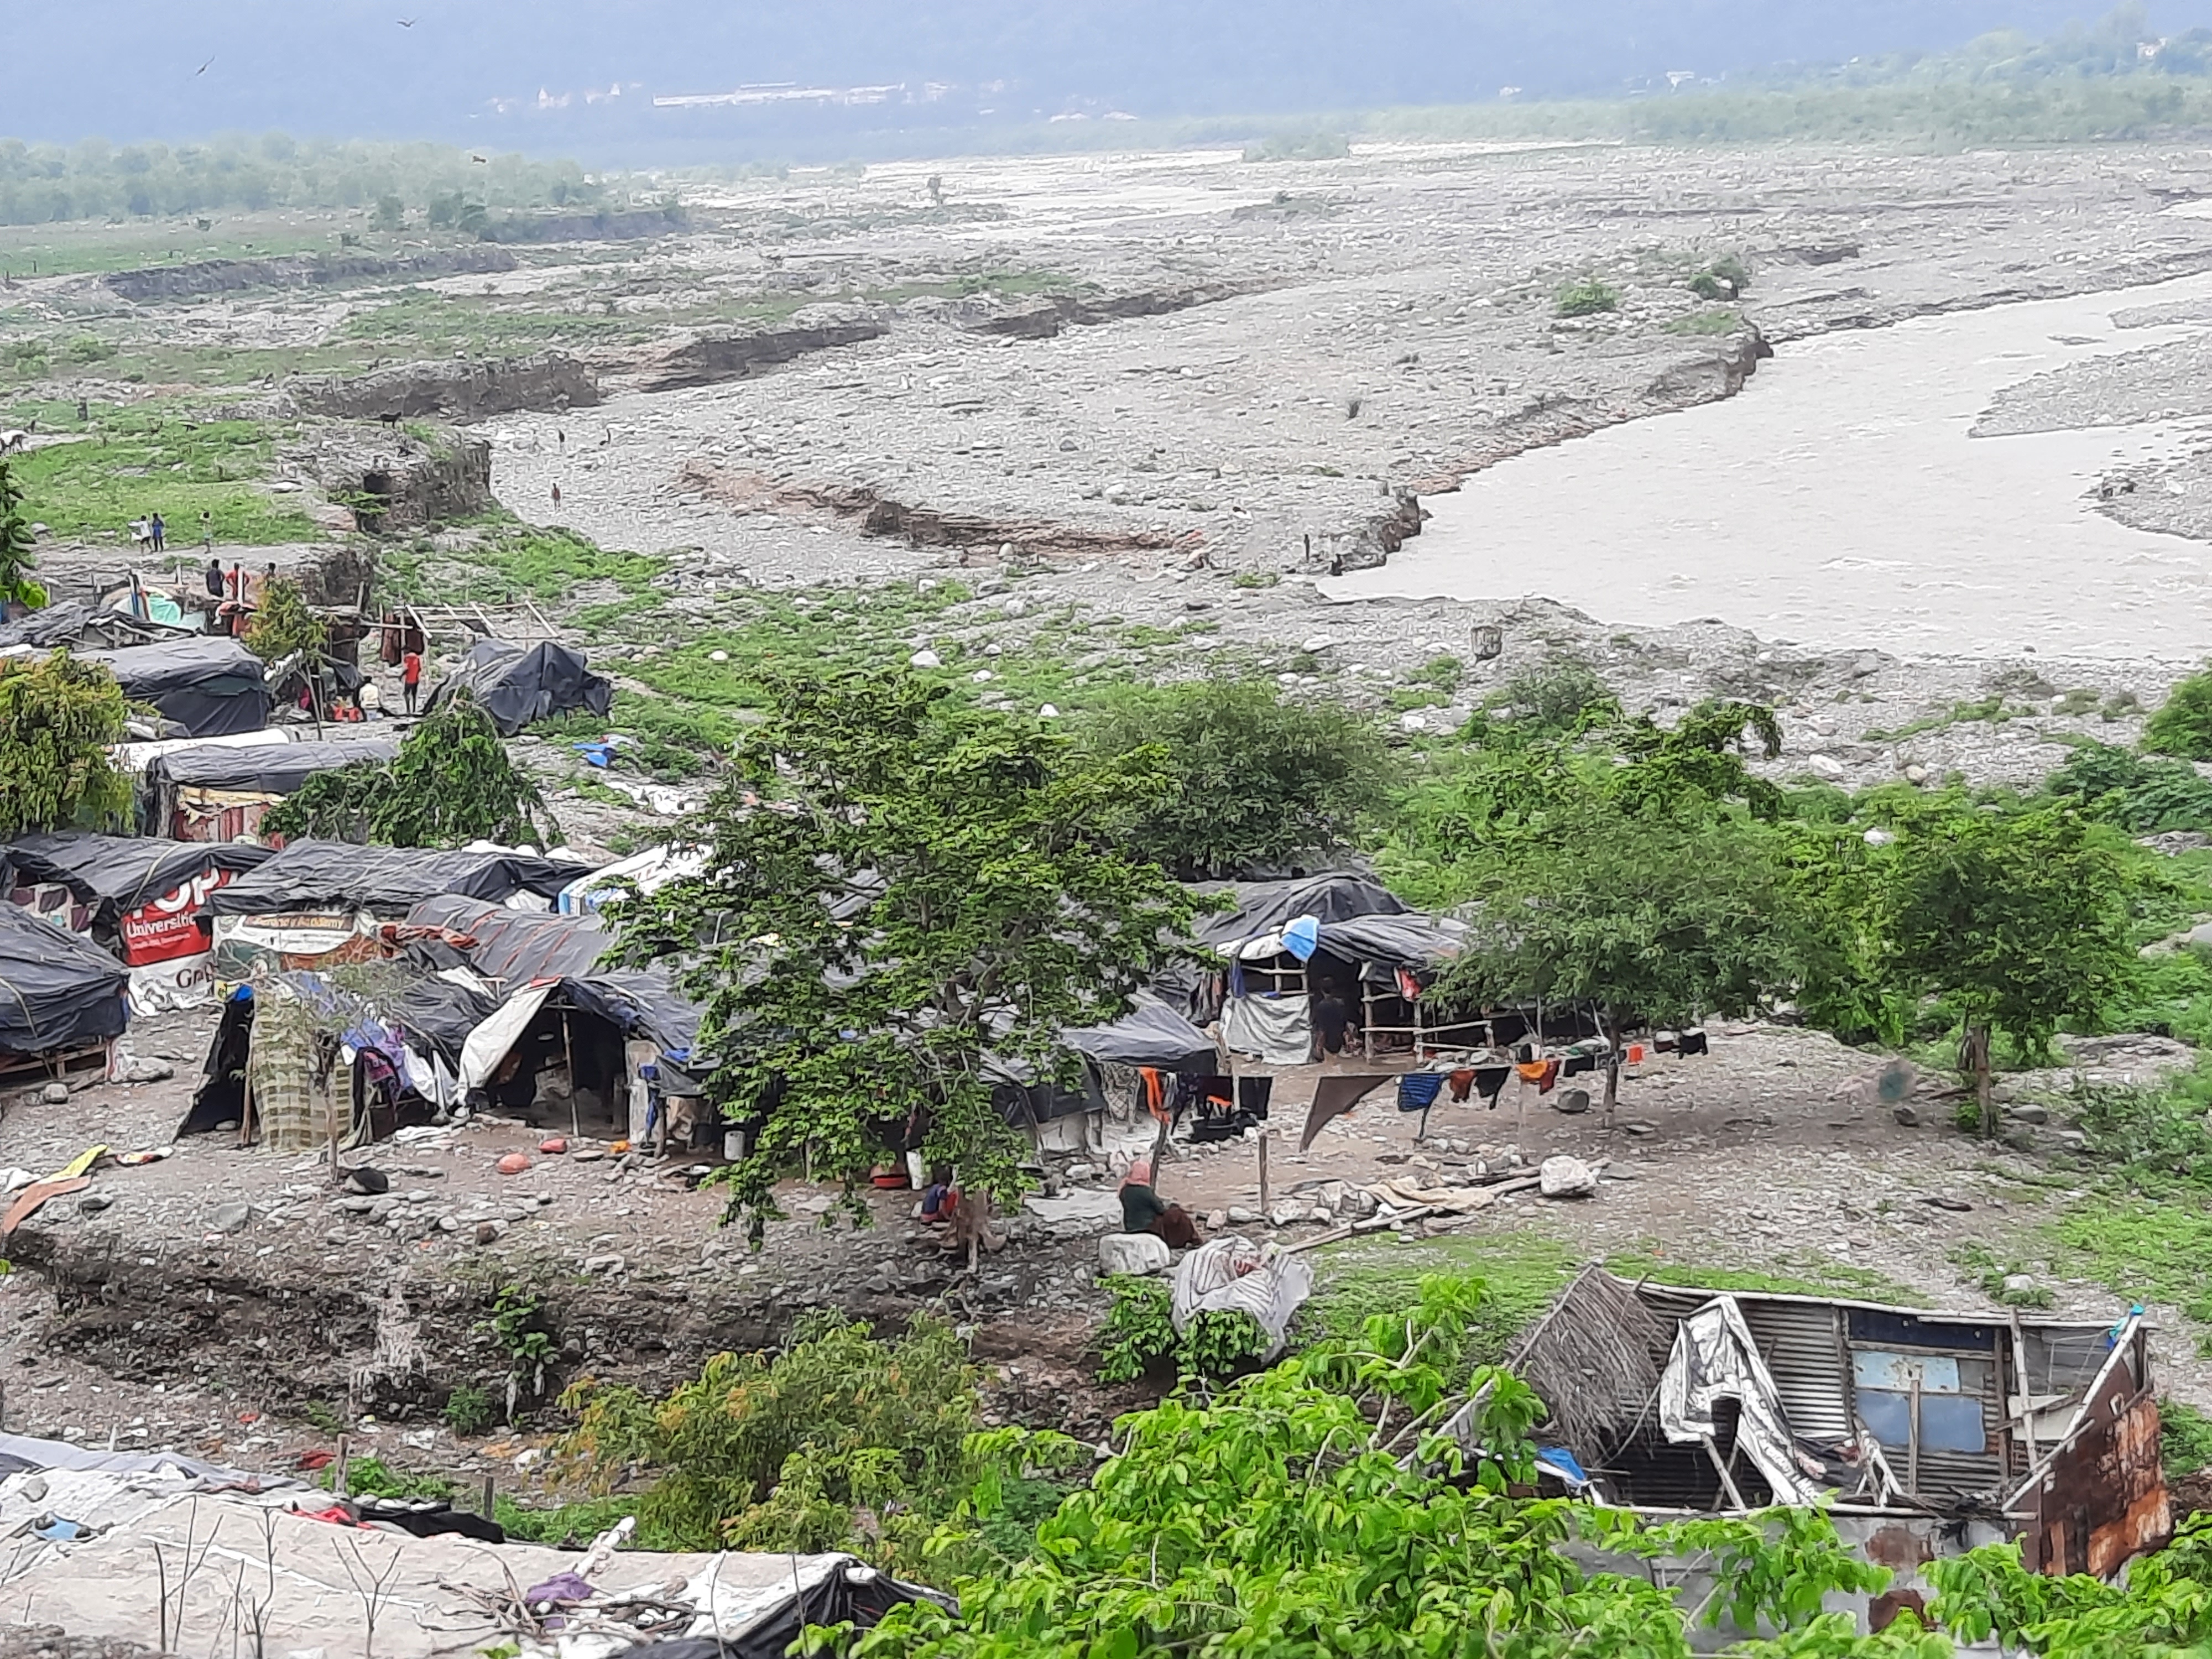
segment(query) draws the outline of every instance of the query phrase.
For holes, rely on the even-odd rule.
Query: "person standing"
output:
[[[224,596],[226,585],[224,574],[219,561],[210,558],[204,574],[204,580],[206,592],[210,598],[220,601]]]
[[[418,652],[410,649],[404,656],[402,663],[402,676],[405,710],[410,717],[417,712],[417,698],[422,671],[422,659]]]
[[[200,515],[204,550],[210,554],[212,561],[213,542],[212,514],[210,509],[204,508]]]
[[[162,517],[157,510],[149,522],[153,551],[157,555],[165,551],[166,525]]]

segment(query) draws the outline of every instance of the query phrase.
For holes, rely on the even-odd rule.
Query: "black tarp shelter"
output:
[[[0,904],[0,1053],[33,1055],[86,1048],[118,1037],[126,1029],[129,973],[123,964],[87,939],[51,924],[14,904]]]
[[[427,708],[434,711],[465,692],[486,710],[502,735],[514,736],[538,720],[581,708],[603,719],[611,710],[612,690],[611,681],[590,671],[584,653],[559,643],[547,641],[525,649],[508,642],[489,639],[479,641],[432,692]]]
[[[398,754],[398,738],[380,733],[324,741],[264,744],[247,746],[204,744],[179,749],[153,757],[142,773],[137,795],[138,819],[143,833],[185,838],[190,819],[217,811],[212,803],[218,798],[253,798],[266,804],[292,795],[313,775],[356,763],[389,761]],[[202,812],[179,814],[187,803],[200,808]]]
[[[106,666],[114,674],[127,698],[135,702],[150,703],[191,737],[213,737],[260,730],[267,726],[271,699],[261,660],[237,640],[221,636],[195,636],[116,650],[82,652],[82,659]]]
[[[1062,1038],[1071,1049],[1098,1065],[1112,1064],[1203,1075],[1217,1074],[1224,1069],[1216,1043],[1183,1015],[1155,997],[1139,996],[1127,1015],[1107,1025],[1068,1029]]]
[[[88,910],[94,935],[112,931],[120,916],[172,893],[195,877],[211,870],[238,875],[258,867],[273,855],[271,849],[235,843],[187,843],[137,837],[65,831],[26,833],[0,850],[0,877],[11,887],[51,883],[65,886]]]
[[[589,864],[507,851],[449,851],[366,846],[316,840],[295,842],[255,870],[216,894],[210,907],[216,915],[271,915],[308,911],[362,911],[396,921],[423,900],[450,894],[501,903],[520,892],[551,901],[562,887],[589,872]]]
[[[1234,902],[1231,908],[1200,916],[1194,927],[1198,942],[1213,946],[1279,931],[1295,919],[1309,915],[1325,924],[1368,917],[1405,915],[1411,908],[1370,875],[1339,871],[1299,879],[1261,882],[1195,884],[1191,890],[1208,897],[1225,894]]]

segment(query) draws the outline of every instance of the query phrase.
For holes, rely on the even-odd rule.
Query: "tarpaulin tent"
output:
[[[197,636],[118,650],[82,653],[82,659],[109,668],[131,702],[150,703],[194,738],[259,730],[267,725],[271,700],[261,660],[234,638]]]
[[[139,822],[144,832],[184,841],[230,841],[257,835],[266,811],[301,788],[312,776],[360,762],[389,761],[398,754],[398,738],[389,735],[363,735],[328,741],[277,743],[246,747],[210,744],[182,748],[154,757],[144,768],[138,792]]]
[[[1408,915],[1411,908],[1372,877],[1352,872],[1336,872],[1295,880],[1195,884],[1191,890],[1210,896],[1227,894],[1234,908],[1200,917],[1194,930],[1200,943],[1217,946],[1227,942],[1279,931],[1297,917],[1312,917],[1323,923],[1361,917]]]
[[[19,906],[0,903],[0,1053],[34,1055],[83,1048],[109,1042],[126,1030],[128,971],[119,962],[84,938],[42,920]]]
[[[590,869],[584,862],[504,850],[433,850],[306,840],[291,844],[216,896],[212,907],[217,915],[256,915],[340,908],[364,911],[397,920],[425,899],[452,894],[499,903],[526,893],[548,905],[562,887]]]
[[[1216,1043],[1182,1015],[1156,998],[1140,996],[1125,1018],[1106,1025],[1069,1029],[1062,1034],[1068,1047],[1094,1062],[1210,1075],[1223,1070]]]
[[[205,908],[210,895],[272,856],[268,849],[244,845],[182,842],[72,832],[27,833],[0,851],[0,872],[7,897],[75,933],[89,937],[118,957],[130,970],[132,1005],[141,1014],[191,1006],[205,1000],[210,990],[210,919]]]
[[[433,711],[465,692],[486,710],[502,735],[513,736],[538,720],[581,708],[603,719],[611,709],[612,689],[608,679],[590,671],[584,653],[555,641],[545,641],[525,649],[503,641],[480,640],[432,692],[428,707]]]
[[[561,889],[589,868],[580,862],[497,849],[442,851],[364,846],[308,839],[289,846],[266,863],[212,896],[217,974],[225,980],[241,980],[258,964],[319,969],[345,960],[388,955],[381,931],[424,899],[451,893],[542,911]]]

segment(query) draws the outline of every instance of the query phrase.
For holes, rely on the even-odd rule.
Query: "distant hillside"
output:
[[[228,130],[425,140],[629,161],[731,161],[832,152],[861,135],[1024,128],[1054,120],[1133,116],[1152,123],[1202,116],[1496,101],[1509,86],[1526,98],[1662,93],[1781,64],[1952,51],[1995,28],[2049,35],[2083,11],[2076,0],[91,0],[84,5],[11,6],[0,24],[11,73],[0,129],[29,140],[181,138]],[[2168,33],[2212,21],[2212,0],[2162,0],[2150,21]]]

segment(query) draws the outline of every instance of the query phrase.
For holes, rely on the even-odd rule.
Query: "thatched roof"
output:
[[[1549,1422],[1558,1439],[1588,1461],[1596,1460],[1630,1434],[1660,1381],[1659,1356],[1667,1352],[1671,1335],[1626,1284],[1593,1265],[1578,1274],[1522,1342],[1508,1367],[1540,1395],[1550,1409]]]

